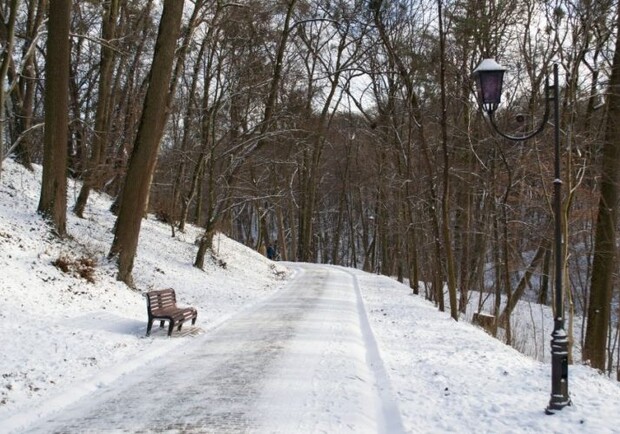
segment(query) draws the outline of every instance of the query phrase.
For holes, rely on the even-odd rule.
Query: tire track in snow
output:
[[[357,299],[357,303],[360,320],[360,325],[367,351],[366,360],[372,373],[375,377],[380,400],[380,407],[378,415],[378,424],[381,431],[387,433],[405,433],[400,411],[396,402],[388,375],[380,353],[379,348],[370,324],[361,293],[357,277],[355,273],[345,268],[340,268],[345,272],[351,276]]]

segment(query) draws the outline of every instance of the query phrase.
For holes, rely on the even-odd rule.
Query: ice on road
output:
[[[249,308],[199,337],[187,337],[170,352],[123,376],[70,406],[39,420],[36,426],[29,427],[28,432],[193,432],[391,432],[403,432],[402,424],[363,305],[355,276],[341,268],[295,263],[296,277],[274,296]]]

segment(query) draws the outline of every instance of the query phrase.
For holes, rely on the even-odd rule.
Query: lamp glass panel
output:
[[[504,71],[484,71],[479,74],[479,85],[480,97],[483,104],[490,104],[497,105],[500,103]]]

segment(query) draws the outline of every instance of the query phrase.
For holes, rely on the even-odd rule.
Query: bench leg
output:
[[[150,336],[151,328],[152,330],[153,320],[149,320],[147,326],[146,336]]]
[[[172,333],[174,326],[174,321],[170,321],[168,329],[168,337],[170,337]]]
[[[160,327],[164,327],[165,321],[166,320],[161,320],[160,323]]]
[[[195,325],[197,318],[197,316],[194,316],[192,319],[192,325]]]

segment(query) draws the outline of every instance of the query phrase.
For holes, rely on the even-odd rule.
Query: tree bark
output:
[[[98,187],[100,180],[101,165],[107,140],[110,118],[109,103],[111,96],[111,87],[113,76],[113,66],[115,59],[115,52],[110,46],[116,34],[116,23],[120,4],[119,0],[112,0],[108,5],[102,25],[102,38],[105,42],[101,47],[101,56],[97,106],[95,117],[95,129],[92,142],[91,154],[88,163],[88,168],[85,179],[75,204],[73,211],[78,217],[83,218],[84,211],[91,189]]]
[[[456,274],[450,227],[449,194],[450,194],[450,168],[448,144],[448,127],[445,72],[445,39],[443,27],[443,15],[442,0],[437,1],[438,6],[440,53],[440,72],[441,106],[442,113],[441,119],[442,152],[444,165],[443,170],[443,190],[441,200],[442,233],[446,258],[448,291],[449,295],[451,317],[458,322],[458,313],[456,281]]]
[[[498,324],[502,325],[509,321],[511,314],[525,291],[534,272],[541,264],[544,260],[545,254],[548,250],[548,241],[544,240],[538,248],[534,257],[521,278],[514,292],[508,300],[501,314],[499,315]]]
[[[45,99],[45,114],[44,153],[42,183],[38,212],[50,220],[58,236],[62,237],[66,235],[67,144],[68,140],[68,96],[70,57],[70,41],[69,36],[72,1],[68,0],[52,0],[50,8],[45,72],[46,76]]]
[[[0,64],[0,142],[0,179],[2,172],[2,162],[4,158],[3,152],[4,148],[5,112],[5,106],[7,94],[5,93],[4,82],[7,76],[9,65],[11,61],[14,42],[14,34],[17,12],[18,0],[10,0],[9,21],[7,27],[6,41],[3,41],[5,46],[2,55],[2,61]]]
[[[35,91],[37,84],[37,77],[35,59],[35,53],[36,41],[41,33],[39,28],[45,14],[46,0],[40,0],[36,1],[31,1],[28,7],[27,22],[26,27],[28,43],[24,44],[22,51],[24,66],[23,70],[19,79],[18,91],[14,99],[19,100],[15,104],[19,119],[16,126],[17,140],[19,140],[14,152],[16,160],[29,170],[33,171],[32,160],[32,141],[29,130],[33,127],[33,118]]]
[[[586,332],[586,336],[583,349],[583,361],[589,361],[592,367],[605,370],[607,336],[610,318],[611,300],[614,274],[616,267],[615,259],[616,255],[616,234],[620,173],[620,95],[617,90],[620,89],[620,38],[617,38],[610,79],[608,99],[608,111],[606,123],[605,138],[602,151],[602,165],[600,194],[596,227],[594,254]],[[620,26],[620,4],[616,18]]]
[[[124,282],[129,286],[134,287],[132,275],[133,264],[137,248],[142,218],[146,209],[151,180],[157,158],[158,148],[165,125],[167,100],[177,39],[181,23],[184,2],[177,0],[165,0],[158,33],[143,111],[133,151],[130,158],[128,170],[125,179],[113,243],[108,257],[118,257],[118,272],[117,279]]]
[[[620,96],[617,91],[620,87],[620,38],[617,38],[609,85],[607,121],[603,146],[603,151],[601,179],[601,195],[599,199],[596,232],[594,236],[594,259],[592,263],[592,276],[589,302],[588,307],[588,323],[586,327],[586,336],[583,348],[583,361],[589,361],[592,367],[603,370],[605,369],[607,337],[611,312],[611,301],[614,273],[616,269],[616,227],[618,219],[618,183],[620,179]],[[615,17],[620,26],[620,4]]]

